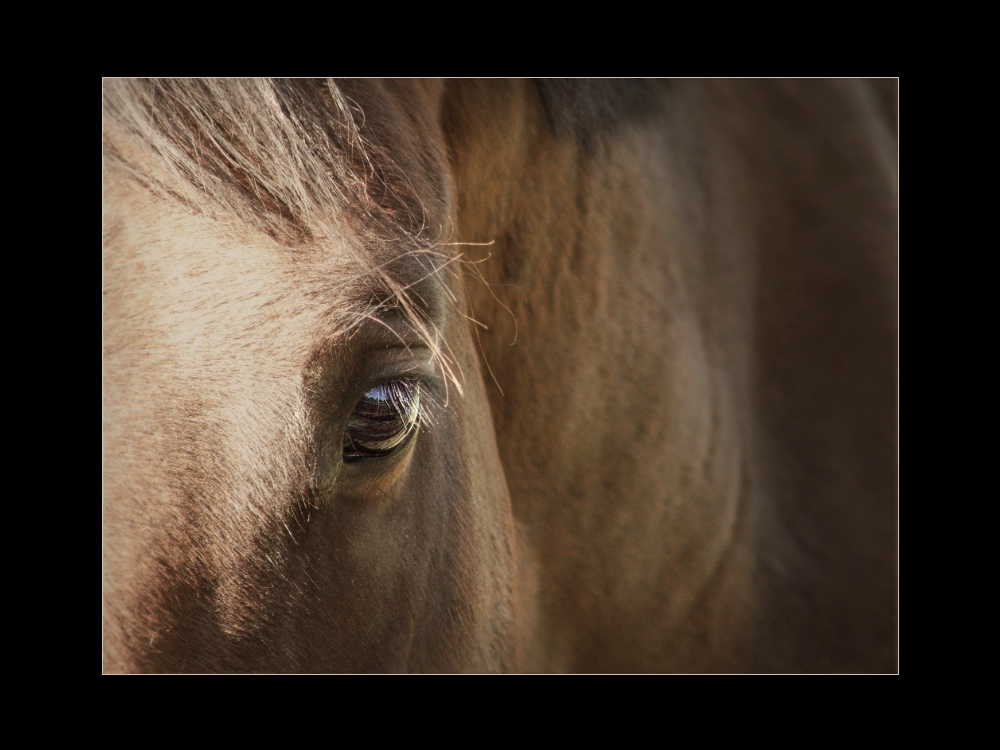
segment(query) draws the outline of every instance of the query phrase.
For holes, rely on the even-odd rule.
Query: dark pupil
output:
[[[359,401],[349,419],[344,439],[343,458],[348,461],[366,457],[389,455],[404,442],[416,424],[419,393],[417,383],[406,381],[395,381],[373,388]]]

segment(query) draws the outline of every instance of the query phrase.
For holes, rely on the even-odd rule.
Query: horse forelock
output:
[[[333,80],[108,80],[104,82],[104,164],[164,198],[230,228],[265,235],[297,259],[330,259],[325,272],[343,291],[341,332],[390,309],[406,318],[436,356],[447,376],[461,390],[460,378],[433,322],[450,302],[447,277],[458,258],[448,240],[453,230],[445,157],[435,141],[426,137],[429,121],[413,121],[414,103],[382,82],[347,82],[341,85]]]

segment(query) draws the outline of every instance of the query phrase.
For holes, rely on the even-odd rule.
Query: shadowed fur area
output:
[[[897,102],[895,80],[628,81],[108,80],[104,82],[102,316],[103,664],[111,672],[897,672]],[[344,435],[379,438],[367,454]]]

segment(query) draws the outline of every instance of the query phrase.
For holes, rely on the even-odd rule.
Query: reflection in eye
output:
[[[389,455],[406,442],[417,426],[419,405],[419,382],[411,380],[395,380],[373,387],[359,401],[349,419],[344,437],[343,457],[346,463],[367,457],[377,457]]]

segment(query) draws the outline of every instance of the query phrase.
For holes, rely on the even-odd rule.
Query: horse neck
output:
[[[858,568],[831,575],[827,556],[864,529],[889,528],[892,510],[893,391],[891,357],[894,236],[884,235],[894,209],[885,135],[862,88],[838,83],[804,86],[780,82],[684,82],[633,96],[608,116],[607,101],[577,106],[529,82],[449,83],[441,114],[455,174],[459,238],[493,243],[470,263],[466,281],[474,315],[490,326],[478,333],[488,392],[516,518],[523,532],[525,591],[538,591],[537,625],[525,652],[548,655],[533,666],[556,669],[704,669],[733,661],[749,647],[744,637],[769,641],[764,668],[822,658],[841,631],[857,627],[844,593],[861,590],[871,602],[886,598],[861,568],[884,570],[891,560],[857,557]],[[810,298],[817,278],[828,278],[866,310],[869,324]],[[831,642],[781,643],[789,622],[807,617]],[[850,441],[860,431],[877,441],[870,456],[859,455]],[[810,602],[775,601],[776,593],[809,586]],[[869,498],[863,519],[840,500],[853,494]],[[821,362],[853,362],[845,381]],[[817,149],[844,169],[831,179],[830,162],[815,159]],[[691,644],[698,639],[716,638],[712,650]],[[891,555],[893,542],[872,544]],[[592,541],[583,555],[578,540]]]

